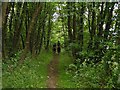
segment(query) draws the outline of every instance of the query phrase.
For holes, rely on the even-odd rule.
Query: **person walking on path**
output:
[[[57,44],[57,53],[60,54],[61,50],[60,41],[58,41]]]
[[[53,46],[53,53],[56,54],[56,43],[54,43]]]

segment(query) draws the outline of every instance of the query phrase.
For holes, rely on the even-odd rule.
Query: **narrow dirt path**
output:
[[[48,65],[48,77],[47,84],[47,88],[58,88],[55,86],[57,86],[58,72],[58,67],[59,55],[54,55],[52,60],[51,61]]]

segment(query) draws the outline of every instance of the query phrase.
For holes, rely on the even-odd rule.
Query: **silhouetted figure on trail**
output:
[[[55,55],[56,51],[56,43],[54,43],[53,46],[53,52]]]
[[[61,51],[60,42],[58,40],[57,47],[57,53],[59,54]]]

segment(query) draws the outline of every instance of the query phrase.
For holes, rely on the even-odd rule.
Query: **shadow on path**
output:
[[[55,86],[57,86],[58,72],[58,67],[59,59],[59,55],[55,54],[53,57],[53,58],[49,64],[48,65],[48,77],[47,84],[47,88],[58,88]]]

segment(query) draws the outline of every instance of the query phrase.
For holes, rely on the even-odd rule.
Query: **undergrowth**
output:
[[[120,89],[120,84],[118,84],[116,83],[118,82],[120,83],[120,80],[117,78],[120,78],[120,76],[118,77],[119,72],[118,67],[119,66],[118,63],[115,62],[111,64],[110,68],[111,70],[111,75],[106,74],[105,65],[104,66],[104,61],[101,62],[97,64],[92,63],[90,64],[85,63],[87,62],[83,62],[81,65],[80,63],[78,68],[78,65],[73,64],[72,59],[73,58],[68,55],[64,53],[63,52],[60,56],[59,66],[59,70],[58,85],[59,88],[116,88]]]
[[[75,88],[76,86],[75,87],[75,82],[73,82],[72,76],[73,78],[72,74],[67,72],[67,69],[72,62],[71,55],[70,57],[67,53],[66,55],[66,52],[64,52],[60,54],[59,63],[59,68],[58,72],[59,70],[58,83],[58,88]]]
[[[23,64],[19,66],[17,62],[17,59],[15,58],[12,59],[13,61],[9,62],[11,61],[9,60],[8,59],[9,63],[3,63],[3,67],[2,80],[2,84],[3,88],[46,88],[47,72],[47,66],[50,61],[52,57],[52,56],[51,52],[43,52],[38,56],[33,58],[29,57],[28,57],[25,59]],[[11,71],[10,68],[12,64],[14,68],[15,67],[16,67],[15,69]],[[14,63],[13,62],[14,60]]]
[[[58,75],[57,88],[120,88],[120,84],[118,84],[117,85],[117,81],[120,83],[120,80],[117,78],[119,73],[118,66],[119,66],[117,62],[116,64],[115,62],[110,65],[111,75],[107,75],[106,72],[104,65],[105,66],[103,61],[97,64],[88,64],[85,62],[84,62],[81,64],[77,65],[73,64],[73,60],[71,56],[69,56],[66,52],[62,52],[59,57],[59,62]],[[12,59],[7,61],[7,63],[3,62],[3,67],[2,80],[3,88],[48,88],[46,87],[47,73],[47,67],[51,60],[52,56],[51,52],[43,52],[38,56],[33,58],[31,57],[27,57],[22,65],[20,65],[17,63],[18,57]],[[14,70],[12,71],[11,72],[11,67],[14,67]]]

